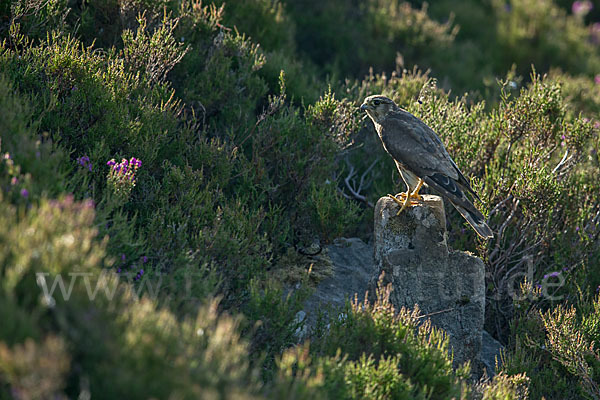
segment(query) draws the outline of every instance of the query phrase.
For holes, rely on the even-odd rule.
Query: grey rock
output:
[[[504,350],[504,346],[490,335],[485,329],[482,333],[482,338],[481,361],[487,373],[490,378],[495,375],[496,363],[497,361],[499,368],[501,365],[501,355]]]
[[[341,238],[335,240],[333,244],[326,246],[325,251],[331,262],[331,275],[320,282],[311,296],[305,303],[306,321],[308,328],[314,328],[319,312],[325,312],[329,309],[336,310],[341,310],[345,304],[346,300],[353,300],[356,294],[359,301],[363,300],[369,281],[375,270],[373,255],[373,248],[358,238]],[[301,333],[306,335],[306,330]]]
[[[409,208],[397,216],[398,206],[390,197],[380,198],[375,208],[374,237],[374,257],[377,267],[371,278],[370,285],[371,289],[384,272],[384,283],[392,283],[391,303],[398,309],[402,307],[413,308],[418,305],[422,314],[427,315],[434,325],[445,330],[449,337],[456,367],[469,360],[476,370],[481,352],[485,305],[484,278],[484,265],[482,261],[469,253],[450,250],[447,245],[445,227],[446,223],[443,202],[439,196],[423,195],[424,199],[423,204]]]
[[[308,328],[305,322],[306,322],[306,312],[302,310],[301,310],[296,313],[294,321],[296,323],[301,325],[296,329],[295,334],[296,337],[301,340],[307,336],[307,332]]]

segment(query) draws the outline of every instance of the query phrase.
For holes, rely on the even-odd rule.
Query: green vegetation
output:
[[[115,0],[19,0],[0,4],[0,399],[73,398],[90,394],[95,398],[504,399],[600,399],[600,138],[600,47],[600,13],[585,2],[517,0],[408,2],[388,0],[275,1]],[[295,249],[345,236],[371,236],[372,205],[381,195],[401,190],[397,172],[357,107],[365,96],[382,92],[429,124],[439,135],[482,199],[480,205],[497,237],[482,243],[457,214],[448,209],[449,243],[455,248],[473,251],[485,261],[487,286],[486,329],[507,346],[504,364],[492,381],[472,383],[469,364],[453,370],[445,333],[420,320],[417,310],[394,310],[388,300],[389,288],[380,287],[374,303],[351,304],[318,325],[305,343],[298,343],[295,333],[302,324],[295,318],[314,281],[327,272],[315,270]],[[301,290],[289,290],[300,280]]]

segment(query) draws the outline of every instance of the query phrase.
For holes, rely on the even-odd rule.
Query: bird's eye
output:
[[[381,105],[379,104],[381,103],[380,100],[374,100],[374,102],[373,102],[375,106]]]

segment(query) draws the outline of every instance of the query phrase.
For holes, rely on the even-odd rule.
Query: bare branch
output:
[[[573,158],[573,154],[569,157],[568,158],[569,150],[570,149],[566,149],[565,153],[561,160],[552,171],[552,174],[557,174],[558,177],[562,176],[566,171],[567,166],[568,167],[567,163]],[[561,170],[565,169],[565,171]]]
[[[342,190],[338,188],[344,197],[350,199],[354,199],[363,202],[371,208],[374,208],[374,204],[367,199],[365,195],[361,194],[361,192],[370,186],[371,182],[370,180],[366,181],[365,180],[373,168],[379,160],[379,157],[371,163],[367,169],[361,176],[357,188],[356,178],[355,180],[356,171],[355,167],[350,162],[346,156],[345,162],[349,169],[348,175],[344,179],[345,188],[350,192],[350,196]]]

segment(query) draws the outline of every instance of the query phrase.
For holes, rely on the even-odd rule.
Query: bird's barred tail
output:
[[[493,234],[491,230],[483,218],[483,215],[477,211],[476,213],[468,210],[460,206],[453,203],[454,206],[473,228],[477,232],[479,236],[485,239],[489,239],[493,238]]]

